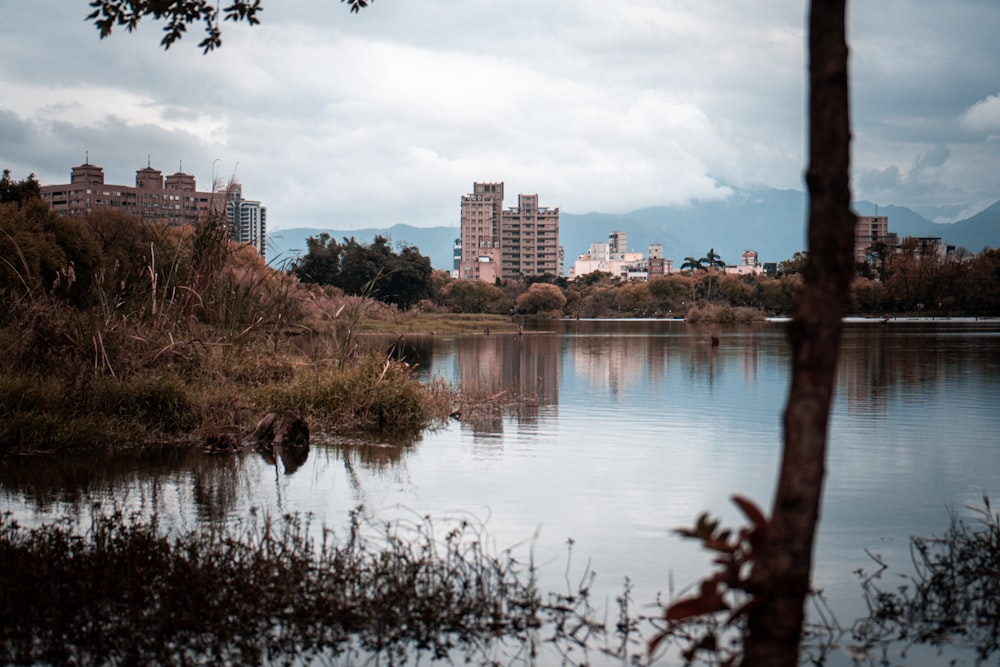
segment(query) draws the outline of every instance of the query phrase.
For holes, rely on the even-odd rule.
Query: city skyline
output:
[[[203,184],[215,175],[255,183],[255,195],[269,203],[271,229],[309,226],[362,227],[404,223],[422,227],[459,224],[455,195],[465,191],[470,178],[506,182],[509,193],[542,192],[566,213],[615,212],[725,198],[734,188],[804,189],[805,95],[804,6],[796,1],[748,2],[733,6],[624,0],[612,9],[597,0],[555,0],[545,3],[377,3],[355,16],[339,3],[314,0],[294,7],[266,1],[260,27],[225,24],[222,49],[203,57],[194,32],[165,53],[159,46],[160,26],[146,20],[135,34],[117,32],[103,42],[85,18],[87,4],[42,0],[7,7],[0,21],[0,84],[6,92],[0,104],[0,160],[17,178],[35,172],[41,182],[58,182],[67,164],[80,164],[86,151],[110,173],[127,173],[150,154],[158,165],[180,164]],[[850,6],[850,26],[855,198],[908,207],[935,221],[960,220],[999,200],[1000,88],[994,74],[1000,64],[1000,4],[973,0],[918,5],[890,0]]]
[[[89,156],[84,163],[70,168],[70,180],[56,183],[40,183],[40,196],[52,210],[62,215],[79,216],[102,210],[111,210],[134,216],[140,221],[164,223],[172,226],[197,224],[214,209],[223,212],[228,222],[230,236],[233,240],[253,246],[265,261],[267,256],[267,208],[258,200],[244,199],[242,185],[235,181],[224,183],[213,181],[207,190],[198,190],[196,177],[181,170],[166,176],[147,159],[146,166],[135,171],[134,185],[115,182],[116,176],[107,177],[102,166],[89,162]]]

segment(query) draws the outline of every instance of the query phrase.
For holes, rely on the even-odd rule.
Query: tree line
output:
[[[802,286],[807,253],[802,251],[779,263],[775,275],[724,273],[724,260],[711,248],[703,258],[687,257],[679,272],[653,277],[647,281],[627,281],[607,273],[594,272],[572,280],[553,275],[527,276],[497,284],[451,278],[447,271],[431,271],[429,260],[415,247],[404,245],[394,252],[387,237],[378,236],[368,245],[347,237],[340,244],[325,234],[307,239],[308,251],[290,270],[304,282],[332,285],[348,294],[367,295],[405,309],[413,307],[449,312],[536,315],[559,317],[685,317],[694,309],[708,306],[755,311],[763,316],[790,315]],[[964,249],[943,256],[910,237],[904,239],[898,252],[885,255],[877,264],[860,263],[850,284],[848,313],[864,315],[932,314],[944,316],[990,316],[1000,314],[1000,249],[985,249],[976,255]]]
[[[712,248],[701,258],[687,257],[678,272],[641,281],[627,281],[608,273],[594,272],[571,281],[558,275],[527,276],[497,284],[451,278],[447,271],[432,269],[430,259],[410,244],[393,244],[389,237],[378,235],[368,244],[351,237],[338,241],[325,233],[307,239],[307,251],[286,269],[303,283],[329,286],[349,295],[367,296],[399,308],[441,312],[533,315],[557,317],[684,317],[704,306],[749,310],[766,317],[792,314],[797,294],[801,291],[808,253],[800,252],[778,264],[776,274],[738,275],[724,272],[725,262]],[[116,277],[127,288],[150,264],[150,243],[160,238],[163,231],[116,212],[98,211],[81,220],[58,216],[41,200],[38,181],[32,176],[16,181],[6,169],[0,178],[0,204],[3,208],[0,242],[0,290],[54,288],[63,298],[79,305],[88,305],[96,298],[92,283]],[[897,249],[874,249],[871,261],[856,265],[849,292],[848,313],[863,315],[924,314],[946,316],[1000,316],[1000,249],[985,249],[976,254],[962,248],[945,256],[919,239],[906,237]]]

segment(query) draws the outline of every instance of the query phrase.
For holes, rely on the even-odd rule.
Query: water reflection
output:
[[[15,504],[30,507],[37,516],[68,515],[82,517],[88,513],[95,502],[160,512],[175,512],[178,506],[169,498],[179,482],[186,487],[185,511],[193,511],[199,522],[217,522],[227,519],[239,498],[247,493],[242,457],[207,455],[190,446],[152,446],[117,452],[67,452],[54,455],[13,457],[5,459],[0,477],[0,490],[5,504]]]
[[[839,379],[852,413],[871,416],[884,415],[895,397],[906,402],[919,402],[928,398],[947,400],[946,385],[955,378],[996,377],[1000,372],[1000,358],[997,354],[998,344],[996,331],[988,324],[894,321],[887,325],[857,324],[848,327],[842,347]]]
[[[672,577],[681,586],[703,576],[709,557],[672,537],[670,528],[689,524],[702,510],[736,521],[727,497],[736,491],[766,504],[771,495],[781,440],[781,416],[788,385],[789,351],[782,323],[708,328],[661,321],[549,322],[517,335],[407,337],[421,351],[420,373],[444,378],[471,394],[490,396],[514,389],[536,398],[478,421],[455,423],[410,442],[349,442],[318,434],[305,461],[263,460],[259,455],[214,457],[193,450],[161,448],[112,457],[96,454],[4,460],[0,469],[0,504],[37,522],[62,510],[85,513],[93,499],[115,499],[135,507],[153,507],[189,523],[231,521],[258,506],[268,511],[314,513],[320,522],[335,525],[361,502],[377,517],[402,508],[437,517],[465,511],[489,519],[488,530],[500,548],[529,541],[538,563],[559,563],[547,583],[562,586],[566,537],[601,575],[594,598],[618,594],[622,576],[630,576],[639,603],[650,602]],[[896,564],[908,562],[908,536],[939,533],[947,525],[948,511],[979,500],[984,492],[1000,498],[1000,410],[1000,322],[911,322],[847,323],[831,425],[829,473],[817,550],[816,579],[845,623],[858,616],[859,589],[849,572],[867,565],[866,549],[873,549]]]

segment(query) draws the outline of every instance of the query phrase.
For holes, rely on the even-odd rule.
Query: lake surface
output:
[[[423,355],[420,372],[490,396],[514,387],[536,399],[508,413],[448,425],[406,445],[315,443],[305,464],[292,473],[255,455],[222,458],[168,448],[130,457],[83,456],[53,459],[28,458],[6,461],[0,469],[0,507],[28,525],[73,512],[85,516],[94,501],[113,501],[146,512],[156,508],[179,526],[235,521],[252,511],[312,513],[318,521],[337,529],[358,504],[371,519],[470,516],[484,523],[494,547],[535,556],[543,589],[566,591],[566,571],[575,582],[588,565],[596,574],[594,600],[609,607],[628,576],[636,604],[696,582],[709,571],[709,556],[671,532],[706,510],[737,526],[743,519],[728,498],[738,492],[769,508],[780,454],[781,420],[791,366],[782,322],[731,328],[696,327],[677,321],[553,321],[523,335],[437,336],[414,340]],[[848,626],[864,609],[855,568],[874,569],[865,549],[882,556],[901,573],[910,571],[909,536],[944,533],[952,511],[964,516],[985,494],[1000,499],[1000,321],[848,321],[831,421],[828,471],[814,575],[841,623]]]

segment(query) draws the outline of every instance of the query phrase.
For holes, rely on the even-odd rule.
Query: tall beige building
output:
[[[884,244],[892,248],[898,245],[898,236],[894,233],[889,232],[887,216],[857,216],[856,220],[854,261],[858,264],[868,261],[871,246],[878,244]]]
[[[562,271],[559,241],[559,208],[539,207],[537,194],[519,194],[517,207],[503,209],[504,183],[474,183],[473,193],[461,197],[461,260],[459,264],[459,278],[494,282],[517,278],[521,275],[560,275]]]
[[[162,172],[149,166],[136,171],[135,186],[106,184],[103,168],[88,162],[71,169],[71,183],[41,186],[41,195],[53,211],[65,215],[85,215],[95,210],[105,208],[125,212],[147,222],[160,222],[172,225],[195,224],[211,210],[225,211],[234,240],[253,245],[263,258],[266,254],[266,208],[258,201],[242,199],[242,188],[236,183],[226,192],[209,192],[197,191],[194,175],[179,172],[163,177]]]

